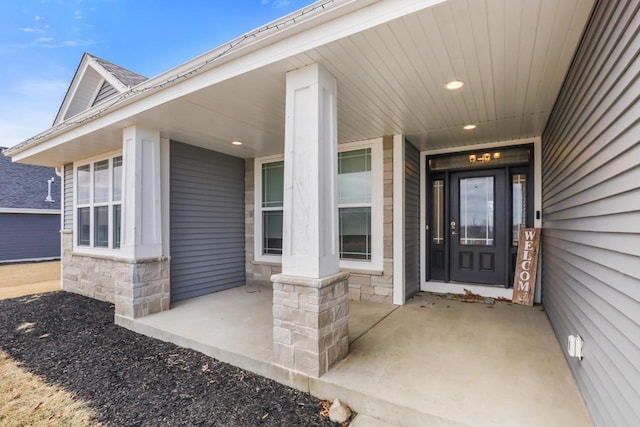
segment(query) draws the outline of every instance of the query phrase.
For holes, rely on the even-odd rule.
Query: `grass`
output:
[[[70,427],[93,426],[99,425],[93,421],[95,413],[83,402],[77,400],[69,393],[56,387],[47,384],[36,376],[24,370],[5,353],[0,350],[0,426],[4,427],[23,426],[66,426]]]

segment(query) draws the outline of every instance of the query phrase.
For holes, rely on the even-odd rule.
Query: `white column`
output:
[[[314,64],[286,74],[286,112],[285,133],[283,233],[282,275],[312,278],[322,278],[339,272],[337,189],[337,81],[320,64]]]
[[[284,202],[282,274],[272,276],[273,288],[273,350],[275,363],[310,376],[319,377],[348,354],[348,283],[349,273],[339,273],[337,187],[337,82],[319,63],[286,74],[286,105],[284,179]]]
[[[123,129],[123,162],[124,170],[122,219],[123,235],[122,252],[125,257],[135,260],[158,257],[162,257],[162,220],[161,197],[161,168],[160,155],[161,151],[160,134],[158,130],[139,126],[130,126]]]

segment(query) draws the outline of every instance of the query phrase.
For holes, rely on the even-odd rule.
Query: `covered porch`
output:
[[[320,378],[309,377],[276,364],[273,353],[272,291],[268,286],[245,286],[176,303],[171,310],[137,319],[118,318],[118,323],[140,333],[195,349],[218,359],[327,399],[341,398],[357,412],[375,417],[396,426],[457,426],[462,425],[491,426],[591,426],[588,413],[542,306],[526,307],[498,301],[494,305],[461,302],[433,294],[419,293],[404,306],[351,301],[349,309],[349,356]]]

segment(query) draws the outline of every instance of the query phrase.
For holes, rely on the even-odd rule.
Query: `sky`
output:
[[[155,0],[0,0],[0,124],[0,147],[10,147],[50,127],[84,52],[89,53],[148,77],[155,76],[258,27],[310,4],[312,0],[192,0],[177,1]]]

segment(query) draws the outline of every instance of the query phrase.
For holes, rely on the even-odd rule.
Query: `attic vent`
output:
[[[105,99],[119,92],[110,84],[106,81],[104,81],[92,105],[91,104],[92,107],[99,103]]]

